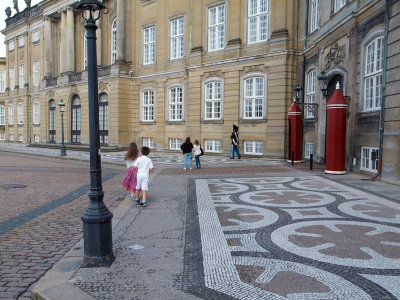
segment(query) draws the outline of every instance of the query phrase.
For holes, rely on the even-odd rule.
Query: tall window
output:
[[[23,105],[22,103],[18,103],[17,109],[18,121],[18,125],[22,125],[24,120],[23,115],[24,111],[23,109]]]
[[[14,90],[15,88],[15,69],[14,67],[10,67],[9,75],[10,77],[10,90]]]
[[[39,86],[40,74],[40,65],[39,60],[35,60],[34,63],[34,77],[33,75],[34,82],[34,86]]]
[[[25,83],[25,68],[24,64],[20,64],[19,73],[19,87],[22,88],[24,87]]]
[[[142,94],[142,105],[143,113],[142,120],[145,121],[154,121],[154,104],[155,106],[154,97],[154,91],[152,90],[144,90]]]
[[[144,64],[150,64],[155,63],[155,26],[151,26],[151,27],[146,28],[143,30],[144,36],[143,50],[144,56]]]
[[[170,39],[170,55],[171,59],[175,59],[180,58],[184,56],[184,18],[180,18],[171,21],[171,25],[170,32],[171,36]]]
[[[5,91],[5,71],[0,71],[0,93],[4,93]]]
[[[71,118],[72,122],[71,135],[72,139],[72,143],[80,143],[81,139],[81,102],[79,96],[75,95],[72,101],[72,108],[71,112],[72,114]]]
[[[37,30],[33,32],[32,35],[32,41],[33,43],[38,42],[40,38],[39,31],[40,30]]]
[[[49,103],[49,141],[51,142],[55,142],[56,131],[55,128],[55,113],[56,105],[54,100],[50,100]]]
[[[109,121],[108,102],[108,95],[104,93],[102,93],[99,98],[99,123],[100,139],[100,143],[103,144],[108,144],[108,125]]]
[[[0,107],[0,125],[5,125],[5,108],[2,104]]]
[[[13,125],[14,123],[14,107],[11,103],[8,107],[8,123],[9,125]]]
[[[172,121],[179,121],[183,120],[183,92],[181,87],[174,87],[169,90],[169,120]]]
[[[334,0],[334,11],[335,13],[343,7],[345,6],[346,2],[346,0]]]
[[[13,51],[15,49],[15,45],[14,40],[11,40],[9,43],[9,51]]]
[[[117,54],[117,18],[115,18],[112,24],[111,44],[111,64],[113,64],[116,62]]]
[[[33,104],[33,124],[40,124],[40,105],[39,101],[35,101]]]
[[[225,44],[225,4],[223,4],[215,7],[209,8],[208,13],[208,50],[213,51],[223,49]]]
[[[265,85],[263,77],[253,77],[245,80],[244,89],[244,118],[249,119],[259,119],[264,117],[263,112],[264,108],[265,94]]]
[[[381,105],[382,91],[382,84],[383,62],[383,37],[378,37],[371,42],[367,45],[366,50],[364,88],[364,110],[375,110],[380,109]]]
[[[221,82],[210,82],[205,85],[205,119],[220,119],[221,117],[222,96],[221,95]]]
[[[373,172],[377,170],[378,166],[378,148],[368,147],[362,147],[361,150],[361,165],[359,169]]]
[[[312,0],[311,5],[311,18],[310,31],[312,32],[318,29],[319,25],[320,7],[320,0]]]
[[[24,42],[25,40],[23,35],[19,37],[18,40],[18,45],[19,47],[23,47],[25,43]]]
[[[84,40],[84,54],[83,52],[84,59],[84,69],[87,69],[87,63],[88,65],[87,58],[87,34],[85,31]]]
[[[267,39],[268,33],[268,0],[248,0],[248,43],[254,43],[268,40]]]
[[[307,81],[306,94],[305,103],[309,103],[311,104],[315,103],[316,83],[316,71],[315,70],[311,71],[307,74]],[[304,106],[306,107],[304,113],[305,118],[314,118],[314,113],[312,109],[312,107]]]

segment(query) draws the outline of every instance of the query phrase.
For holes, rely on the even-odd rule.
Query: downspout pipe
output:
[[[385,108],[386,92],[387,70],[388,43],[389,24],[390,6],[390,0],[386,0],[385,13],[385,23],[384,42],[385,40],[384,49],[384,58],[382,86],[382,92],[381,107],[380,118],[379,139],[378,168],[377,172],[371,179],[371,181],[375,181],[377,177],[381,175],[382,171],[382,167],[383,161],[382,162],[383,142],[384,129],[385,115]]]

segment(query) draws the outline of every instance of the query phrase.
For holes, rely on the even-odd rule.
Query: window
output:
[[[32,42],[35,43],[39,41],[40,39],[39,30],[37,30],[33,32],[32,35]]]
[[[55,117],[55,113],[56,105],[54,100],[50,100],[49,103],[49,142],[55,142],[56,131],[55,126],[56,122]]]
[[[10,79],[10,89],[13,90],[15,89],[15,69],[14,67],[10,67],[10,75],[9,73]]]
[[[171,138],[170,141],[170,150],[180,150],[180,147],[182,143],[181,139],[177,138]]]
[[[244,119],[260,119],[264,117],[263,109],[264,111],[265,92],[264,77],[253,77],[245,80],[244,89]]]
[[[14,107],[11,103],[8,107],[8,123],[9,125],[13,125],[14,123]]]
[[[170,40],[170,58],[173,59],[182,58],[184,55],[184,20],[183,18],[179,18],[171,21],[171,25],[170,32],[171,35]]]
[[[205,151],[210,152],[221,152],[221,141],[219,140],[205,140]]]
[[[15,49],[15,45],[14,40],[11,40],[9,43],[9,51],[13,51]]]
[[[24,113],[23,109],[23,105],[22,103],[18,103],[17,109],[18,121],[18,125],[22,125],[24,120],[23,119],[23,113]]]
[[[0,125],[5,125],[5,108],[2,104],[0,107]]]
[[[0,134],[0,141],[5,141],[5,134]]]
[[[20,88],[23,88],[25,84],[25,68],[24,64],[20,64],[19,73],[19,84]]]
[[[261,155],[263,152],[263,142],[261,141],[245,141],[244,144],[244,153],[246,154]]]
[[[14,141],[14,135],[13,134],[9,134],[9,141]]]
[[[221,106],[222,102],[221,91],[221,82],[210,82],[205,85],[205,119],[220,119],[221,117]]]
[[[117,18],[115,18],[112,24],[112,29],[111,46],[111,64],[113,64],[116,62],[117,54]]]
[[[18,43],[19,47],[23,47],[25,43],[24,42],[24,36],[23,35],[18,38]]]
[[[88,62],[87,61],[87,34],[85,31],[84,40],[84,54],[83,52],[84,56],[84,69],[87,69]]]
[[[154,142],[153,138],[147,137],[143,137],[143,146],[146,146],[150,148],[154,148]]]
[[[225,4],[223,4],[215,7],[209,8],[208,13],[208,50],[213,51],[223,49],[225,44]]]
[[[39,86],[40,74],[40,67],[39,60],[35,60],[34,63],[34,74],[33,78],[34,82],[34,86]]]
[[[146,64],[150,64],[155,63],[155,26],[150,26],[152,27],[145,28],[144,31],[144,40],[143,47],[144,59],[143,63]]]
[[[40,124],[40,105],[39,101],[35,101],[33,104],[33,124]]]
[[[169,120],[172,121],[179,121],[183,120],[183,95],[182,88],[180,87],[174,87],[169,90]]]
[[[144,90],[142,94],[142,107],[143,111],[142,118],[143,121],[154,121],[154,108],[155,104],[154,99],[154,91],[152,90]]]
[[[38,134],[34,134],[34,141],[35,143],[39,143],[40,141],[40,136]]]
[[[382,84],[383,62],[383,37],[378,37],[368,44],[366,48],[365,59],[365,67],[364,90],[364,111],[376,110],[380,109],[381,105],[382,91]]]
[[[100,140],[100,144],[104,144],[104,145],[108,144],[108,126],[109,122],[108,101],[108,96],[106,93],[102,93],[99,98],[99,126]]]
[[[334,0],[334,13],[335,13],[341,9],[341,8],[345,6],[346,2],[346,0]]]
[[[20,134],[18,135],[19,139],[19,142],[23,142],[24,141],[23,136],[24,135]]]
[[[316,82],[316,71],[314,70],[310,71],[307,75],[307,81],[306,94],[305,103],[315,104]],[[306,118],[314,118],[314,113],[312,109],[312,107],[306,106],[305,105],[304,116]]]
[[[314,154],[314,143],[306,142],[305,143],[305,149],[304,154],[305,152],[305,158],[310,158],[310,155],[313,154]]]
[[[378,165],[378,148],[368,147],[361,147],[361,164],[360,169],[368,171],[373,172],[377,171]]]
[[[320,0],[312,0],[311,5],[311,18],[310,31],[312,32],[318,29],[319,27],[320,9]]]
[[[72,101],[72,111],[71,109],[72,117],[71,115],[72,125],[71,131],[72,139],[72,143],[80,143],[81,141],[81,102],[79,96],[75,95]]]
[[[5,71],[0,71],[0,93],[4,93],[5,91]]]
[[[248,43],[255,43],[265,41],[267,40],[268,32],[268,0],[248,0]]]

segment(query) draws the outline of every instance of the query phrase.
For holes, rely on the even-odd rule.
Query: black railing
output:
[[[57,85],[57,77],[52,77],[44,79],[46,80],[46,85],[47,87]]]
[[[6,28],[21,21],[23,22],[26,20],[31,19],[35,16],[42,13],[43,12],[42,8],[37,5],[33,6],[34,7],[24,9],[22,12],[17,13],[13,16],[5,20],[6,24]]]
[[[79,73],[74,73],[69,75],[69,82],[74,82],[83,80],[82,79],[82,72],[77,72]]]

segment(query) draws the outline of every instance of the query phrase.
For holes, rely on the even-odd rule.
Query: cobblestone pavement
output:
[[[89,169],[87,162],[62,160],[41,156],[33,156],[24,154],[5,152],[0,152],[0,299],[30,299],[30,291],[34,283],[56,262],[82,238],[82,223],[80,219],[87,207],[89,201],[88,197]],[[121,189],[120,183],[126,168],[116,167],[108,168],[103,166],[103,189],[105,193],[104,201],[111,211],[125,198],[126,192]]]

